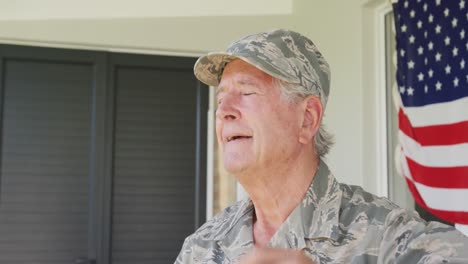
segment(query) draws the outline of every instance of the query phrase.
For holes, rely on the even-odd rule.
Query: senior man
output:
[[[211,53],[199,59],[194,68],[196,77],[201,81],[216,88],[218,107],[216,114],[216,133],[226,169],[237,178],[249,195],[249,199],[240,201],[229,207],[206,223],[186,239],[176,263],[406,263],[468,263],[468,239],[452,227],[434,222],[427,223],[416,214],[400,208],[388,200],[365,192],[362,188],[338,183],[321,158],[326,155],[332,143],[331,136],[320,126],[330,89],[330,72],[328,64],[312,41],[298,33],[287,30],[276,30],[247,36],[235,42],[224,52]]]

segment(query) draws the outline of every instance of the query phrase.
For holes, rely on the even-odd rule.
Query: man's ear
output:
[[[320,126],[323,113],[323,108],[319,97],[315,96],[309,96],[304,98],[301,104],[301,111],[303,111],[303,117],[301,130],[299,138],[299,141],[304,144],[310,143],[317,132]]]

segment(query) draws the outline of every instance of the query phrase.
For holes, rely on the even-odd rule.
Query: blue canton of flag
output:
[[[402,100],[405,106],[419,106],[434,103],[451,101],[468,95],[468,43],[467,39],[468,23],[468,15],[465,0],[425,0],[409,0],[403,1],[399,4],[394,6],[396,22],[398,61],[397,79]]]

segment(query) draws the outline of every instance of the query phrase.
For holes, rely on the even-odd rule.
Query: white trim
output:
[[[135,47],[123,47],[107,45],[86,44],[82,43],[70,43],[64,42],[44,41],[25,39],[20,39],[4,38],[0,37],[0,44],[22,45],[40,47],[56,48],[73,49],[88,50],[97,51],[103,51],[119,53],[127,53],[149,55],[175,56],[186,57],[198,57],[207,53],[208,52],[202,51],[191,51],[169,50],[159,49],[155,48]]]
[[[377,21],[377,25],[376,32],[377,36],[375,46],[376,44],[376,59],[375,63],[377,71],[376,72],[376,90],[375,99],[377,103],[376,106],[376,130],[377,176],[376,184],[377,190],[377,195],[385,196],[388,197],[388,181],[389,177],[388,172],[388,158],[387,133],[388,129],[387,124],[387,98],[385,89],[387,85],[386,78],[387,78],[386,55],[385,22],[385,16],[392,11],[392,7],[387,3],[385,3],[376,8],[375,18]]]
[[[363,78],[363,155],[362,161],[363,173],[363,187],[376,195],[388,197],[388,165],[387,152],[386,93],[385,94],[386,80],[385,47],[385,15],[392,10],[389,0],[369,0],[363,6],[363,34],[362,45],[363,61],[362,66]]]
[[[214,116],[215,104],[215,96],[214,89],[209,88],[209,108],[207,114],[208,115],[207,120],[208,127],[207,130],[207,165],[206,200],[206,220],[213,218],[214,196],[214,143],[215,138],[214,131],[214,126],[215,120]]]

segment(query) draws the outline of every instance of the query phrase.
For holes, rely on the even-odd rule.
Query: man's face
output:
[[[218,108],[216,112],[216,125],[217,139],[222,152],[225,166],[229,172],[238,175],[248,172],[254,172],[275,168],[279,164],[286,163],[297,154],[301,146],[298,139],[302,123],[299,105],[287,101],[281,94],[280,88],[273,84],[273,78],[255,67],[241,60],[237,59],[229,63],[225,68],[217,92]]]

